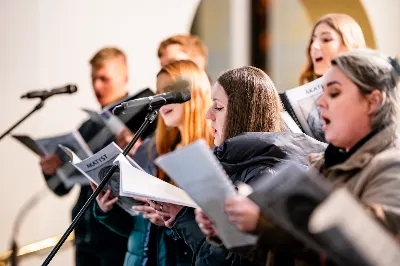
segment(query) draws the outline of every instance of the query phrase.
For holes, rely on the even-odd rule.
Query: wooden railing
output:
[[[20,247],[17,252],[17,257],[19,261],[23,258],[45,250],[51,248],[55,246],[59,240],[61,236],[55,236],[39,241]],[[12,250],[8,250],[0,253],[0,266],[6,266],[12,254]],[[67,239],[64,243],[71,243],[74,239],[74,234],[72,233]]]

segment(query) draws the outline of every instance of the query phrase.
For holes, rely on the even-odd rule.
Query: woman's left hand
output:
[[[156,210],[157,214],[159,214],[164,220],[165,226],[171,229],[175,220],[176,216],[179,212],[184,206],[174,204],[157,202],[155,201],[148,201],[150,206]]]
[[[228,216],[230,222],[236,225],[239,230],[245,232],[251,233],[255,231],[257,226],[258,221],[260,216],[260,208],[254,203],[246,197],[240,196],[234,196],[226,200],[225,205],[225,211]]]
[[[135,197],[134,199],[138,201],[145,203],[144,205],[136,205],[132,207],[132,209],[141,213],[142,213],[143,217],[143,218],[151,220],[150,221],[150,222],[158,226],[165,226],[163,217],[158,214],[153,208],[149,206],[148,202],[146,199],[140,198]]]

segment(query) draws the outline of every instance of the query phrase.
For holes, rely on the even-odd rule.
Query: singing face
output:
[[[167,127],[178,127],[178,128],[182,125],[184,109],[183,108],[183,104],[167,104],[169,105],[165,105],[160,108],[160,114],[164,122]],[[157,80],[157,85],[156,83],[158,93],[159,92],[164,92],[164,88],[171,84],[173,81],[169,75],[165,73],[161,73],[163,74],[158,75]]]
[[[314,73],[319,76],[324,75],[328,69],[330,65],[331,60],[336,56],[340,54],[349,50],[344,44],[342,39],[339,33],[325,23],[320,23],[315,29],[312,38],[312,42],[310,48],[310,54],[314,68]]]
[[[206,113],[205,118],[211,120],[211,124],[213,131],[214,141],[214,145],[219,146],[224,140],[224,133],[226,117],[227,115],[228,97],[223,87],[219,83],[215,83],[211,90],[211,96],[213,103]]]
[[[324,86],[323,93],[317,103],[321,110],[321,116],[323,123],[323,129],[327,141],[335,146],[347,149],[351,148],[371,131],[371,115],[374,111],[371,107],[367,96],[362,95],[359,89],[338,67],[334,66],[328,70],[324,77]]]
[[[103,63],[101,67],[97,68],[92,68],[92,73],[91,73],[93,89],[97,99],[101,106],[105,106],[113,102],[127,93],[126,88],[128,78],[125,64],[119,59],[112,59],[114,60],[109,60]]]

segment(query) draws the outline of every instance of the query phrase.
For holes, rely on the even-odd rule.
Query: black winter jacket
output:
[[[222,143],[219,147],[214,147],[214,154],[218,159],[234,184],[241,182],[251,184],[261,176],[265,177],[267,173],[274,175],[274,168],[277,164],[286,160],[293,160],[306,167],[308,166],[307,155],[325,150],[326,145],[309,137],[304,134],[295,134],[287,132],[283,133],[276,133],[245,133],[227,140]],[[238,253],[230,251],[223,247],[217,247],[210,244],[200,230],[194,218],[194,210],[191,208],[184,208],[177,216],[173,228],[174,231],[187,243],[194,253],[193,264],[197,266],[214,265],[230,265],[234,266],[261,265],[265,262],[252,262]]]

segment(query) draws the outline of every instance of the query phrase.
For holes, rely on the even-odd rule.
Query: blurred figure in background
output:
[[[333,14],[335,13],[322,16],[315,24],[313,28],[308,46],[306,50],[307,64],[305,68],[300,75],[299,80],[299,85],[303,85],[323,76],[328,69],[332,58],[340,54],[351,50],[365,47],[366,45],[362,30],[358,23],[351,17],[345,14]],[[314,136],[318,139],[323,140],[324,136],[320,119],[320,109],[316,107],[308,117],[307,122],[309,124]]]
[[[106,266],[117,266],[123,264],[126,247],[127,243],[127,239],[120,236],[110,230],[96,220],[91,211],[87,211],[77,225],[75,229],[76,261],[77,266],[97,265]],[[129,95],[126,87],[128,80],[128,73],[126,57],[122,51],[113,47],[108,47],[97,52],[90,61],[92,69],[91,74],[94,93],[101,107],[103,108],[112,104]],[[54,181],[54,176],[57,170],[62,164],[61,159],[56,155],[50,155],[42,158],[40,162],[46,181],[49,186],[59,197],[69,193],[72,187],[67,187],[59,180]],[[86,142],[94,138],[103,127],[88,119],[78,130]],[[72,217],[75,217],[93,192],[89,185],[81,185],[81,188],[78,200],[72,211]],[[92,142],[93,145],[89,145],[94,153],[98,151],[115,139],[112,136],[107,143],[98,143]],[[139,124],[131,119],[127,124],[131,131],[135,132]],[[140,121],[144,120],[135,115]]]
[[[157,75],[157,93],[163,93],[171,91],[170,85],[182,78],[190,82],[191,100],[182,104],[172,104],[164,105],[160,110],[155,136],[144,140],[133,158],[146,172],[167,182],[174,184],[172,180],[160,169],[154,164],[154,160],[159,156],[184,146],[198,139],[203,138],[212,146],[212,134],[210,124],[204,118],[204,114],[211,105],[210,94],[210,85],[206,73],[191,61],[183,60],[166,64]],[[164,219],[143,199],[137,199],[144,202],[145,206],[133,206],[134,210],[142,212],[139,216],[131,216],[114,203],[119,199],[110,197],[110,192],[106,191],[99,195],[93,209],[96,218],[111,229],[126,237],[130,237],[124,266],[158,265],[169,266],[187,266],[191,265],[193,253],[183,240],[175,236],[172,230],[164,226]]]
[[[208,61],[207,54],[207,48],[203,42],[196,36],[192,35],[174,35],[162,41],[159,45],[157,53],[160,63],[161,68],[170,63],[174,61],[181,60],[190,60],[197,64],[200,69],[205,70]],[[122,148],[126,147],[133,138],[133,133],[129,131],[122,131],[117,138],[117,144]],[[129,154],[132,156],[133,152]]]
[[[159,57],[161,68],[172,61],[181,60],[190,60],[197,64],[200,69],[205,70],[207,66],[207,49],[205,45],[198,37],[191,35],[174,35],[166,39],[161,42],[158,49],[158,59]]]
[[[305,84],[323,76],[331,65],[331,60],[336,56],[340,54],[354,49],[365,48],[366,44],[362,30],[358,23],[351,17],[345,14],[326,14],[319,19],[314,25],[311,34],[308,46],[306,50],[307,65],[300,75],[299,80],[299,85]]]

